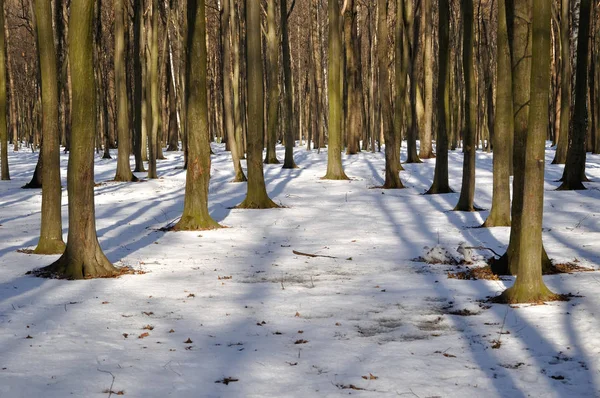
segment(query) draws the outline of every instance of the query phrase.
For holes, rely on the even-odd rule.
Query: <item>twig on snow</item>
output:
[[[330,256],[326,255],[322,255],[307,253],[301,252],[294,250],[293,249],[293,253],[297,255],[309,257],[314,258],[318,257],[329,258],[337,259],[339,257]]]

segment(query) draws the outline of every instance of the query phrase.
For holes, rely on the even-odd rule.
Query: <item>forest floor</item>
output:
[[[473,265],[454,266],[413,261],[434,246],[455,254],[460,242],[504,252],[509,238],[509,228],[478,229],[489,212],[466,213],[452,212],[459,194],[423,196],[433,177],[434,159],[418,165],[405,165],[401,176],[408,189],[395,191],[372,189],[383,183],[384,153],[364,153],[342,159],[350,181],[324,181],[327,153],[296,149],[297,170],[283,170],[277,165],[265,165],[268,193],[286,208],[269,210],[232,210],[245,197],[246,184],[233,184],[231,159],[221,146],[214,146],[209,208],[214,218],[229,228],[203,232],[161,232],[182,213],[185,177],[181,153],[165,153],[168,159],[157,162],[160,179],[135,183],[112,183],[116,161],[96,158],[96,212],[99,241],[111,262],[145,272],[113,279],[75,281],[49,280],[24,275],[28,271],[48,264],[57,257],[26,254],[18,250],[35,248],[39,235],[41,191],[19,189],[30,180],[38,154],[26,150],[9,154],[12,182],[0,182],[0,397],[104,397],[122,394],[127,397],[333,397],[341,395],[395,397],[543,397],[600,396],[600,272],[584,272],[544,277],[553,292],[576,295],[570,301],[535,305],[506,306],[487,302],[513,283],[511,278],[500,280],[461,280],[448,278],[448,273],[481,266],[489,251],[473,251]],[[588,156],[588,191],[556,192],[562,167],[550,165],[554,152],[548,147],[543,238],[548,254],[557,263],[571,262],[598,271],[600,259],[600,156]],[[476,205],[489,209],[491,203],[492,156],[478,151]],[[462,152],[450,153],[451,186],[460,191]],[[67,195],[63,188],[64,237],[67,230]],[[67,154],[61,157],[63,184],[66,188]],[[308,257],[292,251],[329,257]]]

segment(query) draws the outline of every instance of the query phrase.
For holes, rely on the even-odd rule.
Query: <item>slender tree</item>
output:
[[[427,194],[440,194],[453,192],[449,185],[448,174],[448,138],[449,124],[447,118],[448,96],[448,87],[450,60],[449,37],[450,13],[449,0],[438,0],[439,17],[438,30],[439,43],[438,50],[438,61],[439,59],[437,94],[437,104],[436,108],[438,117],[437,128],[437,156],[433,183]]]
[[[267,46],[268,58],[267,83],[268,93],[267,128],[267,145],[266,156],[264,162],[267,164],[279,164],[276,154],[276,147],[278,123],[279,96],[280,94],[278,81],[279,71],[279,42],[277,36],[276,17],[277,9],[275,0],[268,0],[267,19]]]
[[[147,32],[148,38],[147,49],[148,49],[146,61],[147,72],[146,73],[146,82],[147,122],[148,146],[148,178],[153,179],[158,178],[156,168],[159,119],[158,68],[158,0],[151,0],[150,12]],[[189,143],[188,145],[188,163],[189,161]]]
[[[388,29],[387,25],[388,11],[388,0],[378,0],[378,20],[377,24],[378,36],[378,58],[379,94],[381,110],[381,114],[385,140],[385,180],[383,188],[390,189],[396,189],[403,188],[399,174],[399,169],[400,161],[396,143],[400,138],[396,136],[396,131],[393,125],[393,118],[391,106],[391,91],[389,81],[389,73],[388,60],[390,49],[388,45]]]
[[[347,180],[348,178],[343,169],[341,157],[343,104],[342,96],[341,77],[342,45],[340,17],[340,9],[338,0],[328,0],[329,25],[328,48],[328,88],[329,110],[329,123],[328,128],[329,136],[327,171],[323,179],[338,180]]]
[[[418,124],[417,121],[417,85],[416,81],[417,77],[416,59],[419,47],[419,41],[420,19],[415,17],[416,12],[413,1],[409,0],[405,0],[404,3],[405,8],[403,14],[404,15],[405,33],[410,40],[408,40],[410,46],[408,68],[408,72],[410,83],[409,100],[410,114],[410,125],[408,129],[407,146],[407,158],[406,163],[422,163],[421,159],[418,157],[417,150]]]
[[[346,125],[348,141],[347,148],[347,154],[357,154],[360,150],[360,139],[363,128],[363,121],[366,117],[363,105],[362,68],[360,64],[360,50],[358,36],[358,21],[357,2],[354,0],[348,0],[345,2],[344,19],[344,35],[346,62],[347,77],[348,81],[347,85],[348,91],[347,100]]]
[[[463,63],[465,83],[465,115],[467,122],[463,140],[464,153],[462,183],[461,191],[458,203],[454,210],[471,212],[477,210],[474,205],[475,175],[476,138],[477,124],[477,105],[476,86],[474,64],[475,62],[473,48],[474,44],[473,29],[473,0],[461,0],[461,9],[462,13],[464,30],[463,37]]]
[[[571,53],[571,48],[570,41],[571,37],[570,26],[570,0],[561,0],[560,40],[561,60],[561,89],[560,124],[559,137],[553,162],[553,164],[565,164],[567,157],[567,152],[569,144],[569,139],[571,112],[571,80],[572,76]]]
[[[247,149],[248,179],[247,194],[245,200],[237,207],[251,209],[262,209],[279,207],[267,195],[264,177],[262,156],[264,127],[264,112],[263,69],[261,53],[261,8],[259,2],[252,0],[246,0],[246,14],[247,48],[246,54],[248,89],[248,128]]]
[[[528,131],[525,140],[525,166],[522,179],[523,187],[522,191],[523,212],[528,217],[522,217],[521,221],[517,227],[521,230],[520,236],[519,253],[516,257],[517,278],[514,285],[503,293],[500,300],[510,303],[539,302],[557,298],[545,285],[542,278],[542,230],[544,187],[545,149],[545,142],[548,125],[548,107],[549,101],[548,88],[550,84],[550,41],[551,3],[546,0],[533,0],[532,53],[530,85],[531,91],[529,113]]]
[[[587,104],[588,88],[589,40],[591,5],[590,0],[581,0],[578,40],[577,47],[577,58],[573,126],[569,142],[566,163],[561,186],[557,189],[562,190],[583,190],[587,188],[582,184],[585,176],[586,148],[586,134],[588,130],[588,108]]]
[[[0,164],[0,176],[1,180],[10,180],[8,157],[8,142],[6,116],[6,91],[6,55],[5,32],[4,26],[5,22],[4,13],[4,0],[0,6],[0,90]]]
[[[138,181],[131,171],[129,158],[131,149],[130,140],[129,111],[127,92],[126,70],[125,59],[125,36],[124,32],[125,14],[125,3],[121,0],[114,0],[115,20],[114,31],[115,29],[115,50],[114,61],[117,116],[118,156],[115,180],[125,182]]]
[[[42,170],[42,213],[40,239],[35,250],[35,254],[60,254],[64,252],[65,246],[62,236],[61,202],[62,196],[60,172],[60,148],[57,75],[55,50],[52,27],[52,10],[49,2],[42,0],[35,0],[34,5],[38,35],[49,39],[40,41],[38,45],[42,84],[42,131],[44,144],[42,150],[43,161],[45,166]]]
[[[506,7],[506,0],[498,0],[497,53],[497,66],[496,111],[494,119],[494,128],[493,145],[494,149],[493,162],[493,188],[492,207],[483,227],[510,226],[511,221],[510,214],[510,163],[511,163],[509,147],[514,131],[512,84],[512,76],[511,57],[508,37]]]
[[[280,0],[281,4],[280,14],[281,18],[282,57],[284,81],[284,96],[285,118],[284,122],[285,146],[285,155],[283,169],[290,169],[297,168],[294,158],[294,153],[293,149],[295,144],[296,119],[293,114],[293,91],[290,48],[288,29],[288,21],[287,0]]]
[[[142,51],[145,51],[143,47],[143,25],[142,21],[143,5],[143,0],[133,0],[133,11],[134,15],[133,28],[133,51],[134,91],[133,99],[134,121],[134,140],[135,172],[146,172],[143,161],[144,155],[146,150],[143,139],[144,131],[142,127],[145,122],[142,116],[143,90],[142,67]]]
[[[424,159],[434,158],[432,146],[433,126],[434,96],[433,90],[434,82],[434,69],[433,46],[433,9],[431,0],[424,0],[423,9],[422,9],[424,24],[423,28],[425,37],[424,44],[423,58],[424,78],[424,110],[425,122],[422,131],[420,142],[419,158]]]

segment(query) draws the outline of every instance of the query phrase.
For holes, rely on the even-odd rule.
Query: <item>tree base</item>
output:
[[[427,192],[423,193],[425,195],[446,194],[455,193],[448,185],[443,186],[438,186],[438,185],[434,183]]]
[[[139,182],[139,180],[136,176],[131,173],[131,176],[121,176],[119,175],[115,176],[114,180],[112,181],[117,182]]]
[[[282,167],[282,169],[297,169],[300,167],[296,165],[294,161],[292,161],[291,164],[285,163],[284,164]]]
[[[480,208],[474,205],[463,205],[459,203],[453,210],[453,211],[462,212],[477,212],[484,211],[484,209],[482,208]]]
[[[267,209],[282,208],[270,199],[267,197],[260,200],[253,200],[246,198],[242,203],[235,207],[237,209],[252,209],[256,210],[261,209]]]
[[[557,189],[557,191],[578,190],[585,190],[587,189],[580,180],[575,182],[569,182],[571,183],[563,182]]]
[[[33,180],[21,187],[23,189],[41,189],[42,187],[42,183],[37,181],[36,181]]]
[[[33,252],[34,254],[43,255],[50,255],[63,254],[65,250],[66,246],[62,239],[41,239],[38,243],[37,247]]]
[[[110,263],[99,247],[97,247],[90,256],[85,256],[85,258],[77,257],[70,255],[67,249],[59,259],[50,265],[32,272],[35,276],[56,279],[63,279],[74,280],[100,278],[108,278],[117,276],[122,273]]]
[[[511,227],[511,220],[510,215],[498,215],[493,213],[493,210],[489,215],[485,222],[481,226],[481,228],[505,227]]]
[[[215,221],[209,216],[208,218],[199,216],[194,217],[192,216],[184,216],[172,227],[166,230],[175,232],[180,231],[198,231],[219,229],[223,227]]]
[[[337,173],[329,172],[323,177],[321,177],[321,180],[350,180],[350,178],[346,175],[344,171],[342,171]]]
[[[540,304],[551,301],[559,301],[563,300],[561,296],[550,291],[545,285],[543,281],[533,286],[522,285],[517,282],[512,287],[504,291],[500,296],[496,297],[493,301],[497,303],[506,304],[526,304],[524,303]]]
[[[276,156],[267,156],[264,161],[263,163],[266,164],[280,164],[280,162],[277,158]]]
[[[230,182],[235,183],[247,182],[247,178],[244,173],[240,171],[238,174],[237,172],[234,178],[234,179]]]

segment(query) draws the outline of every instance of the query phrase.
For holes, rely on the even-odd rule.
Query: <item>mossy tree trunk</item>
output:
[[[279,164],[276,153],[277,132],[279,119],[278,120],[279,97],[280,94],[278,82],[279,68],[279,42],[277,34],[276,17],[277,9],[275,0],[268,0],[267,19],[267,47],[268,57],[267,84],[268,96],[267,131],[266,156],[264,162],[267,164]]]
[[[186,185],[183,215],[172,230],[202,230],[220,228],[219,224],[213,220],[208,211],[208,196],[211,164],[210,153],[210,145],[207,139],[209,133],[208,114],[207,81],[207,52],[206,39],[205,0],[188,0],[187,5],[187,49],[186,74],[187,88],[186,103],[187,109],[186,113],[188,137],[188,165],[186,175]]]
[[[58,92],[56,58],[52,27],[52,11],[50,3],[44,0],[35,0],[34,7],[36,18],[38,37],[44,37],[49,39],[40,41],[38,46],[42,84],[42,131],[44,144],[42,150],[43,162],[45,166],[42,171],[42,202],[40,239],[35,250],[35,254],[60,254],[64,252],[65,246],[62,236],[62,228],[61,205],[62,194],[60,172],[60,144],[58,102]],[[0,112],[5,109],[0,103]],[[4,127],[3,123],[0,116],[0,125]]]
[[[498,0],[497,53],[497,62],[496,113],[494,118],[493,155],[493,188],[492,207],[483,227],[489,227],[510,226],[511,221],[510,214],[510,162],[510,143],[514,130],[512,83],[512,74],[511,57],[508,36],[506,10],[506,0]]]
[[[258,1],[246,0],[246,14],[247,48],[246,55],[248,90],[248,127],[247,148],[248,180],[246,199],[237,207],[251,209],[262,209],[279,207],[269,197],[266,191],[262,161],[264,126],[264,112],[263,69],[261,51],[261,7]]]
[[[1,180],[10,180],[8,157],[8,142],[6,116],[6,101],[7,97],[6,82],[6,55],[5,32],[4,26],[5,22],[4,13],[4,1],[0,6],[0,75],[0,146],[0,176]]]
[[[526,136],[524,168],[522,181],[523,185],[522,194],[523,198],[522,212],[528,216],[523,217],[518,227],[521,229],[518,260],[516,266],[518,275],[514,285],[502,293],[501,300],[510,303],[538,302],[557,298],[545,285],[542,278],[542,232],[545,156],[545,142],[548,125],[548,110],[549,100],[548,89],[550,82],[550,36],[551,10],[552,4],[546,0],[533,0],[532,53],[530,85],[531,91],[529,110],[529,130]],[[589,0],[582,0],[582,5],[587,1],[589,5]]]
[[[127,182],[138,181],[131,171],[129,158],[131,150],[130,139],[129,116],[125,59],[125,36],[124,31],[125,15],[124,11],[125,7],[123,0],[114,0],[115,22],[115,50],[114,63],[117,121],[118,151],[117,169],[116,170],[115,181]]]
[[[328,46],[328,98],[329,102],[328,135],[328,154],[327,171],[323,179],[338,180],[347,180],[348,178],[343,169],[341,155],[343,106],[341,80],[342,43],[340,17],[340,9],[338,0],[328,0],[329,25]]]
[[[580,18],[577,45],[577,57],[575,90],[573,124],[567,154],[567,158],[561,185],[557,190],[583,190],[587,188],[582,184],[585,177],[586,147],[586,134],[588,131],[588,108],[587,104],[588,86],[589,42],[590,21],[591,7],[590,0],[581,0]]]
[[[449,185],[448,172],[448,142],[449,120],[447,119],[448,99],[448,91],[450,59],[449,37],[450,15],[450,8],[448,0],[438,0],[439,17],[438,30],[439,45],[438,48],[438,60],[439,64],[438,71],[437,102],[437,143],[436,150],[437,154],[433,184],[426,194],[443,194],[453,192]]]
[[[94,199],[94,142],[97,128],[95,88],[93,65],[93,48],[92,25],[94,0],[78,0],[71,4],[71,17],[69,23],[69,61],[71,66],[72,82],[72,135],[67,177],[68,181],[68,191],[69,227],[67,245],[63,255],[55,262],[41,271],[63,278],[76,279],[111,276],[118,272],[105,256],[99,244],[96,233]]]
[[[475,61],[473,48],[474,44],[473,29],[473,20],[474,16],[473,7],[473,0],[461,0],[461,9],[464,29],[463,38],[463,64],[465,84],[465,116],[467,124],[464,132],[463,143],[464,156],[463,163],[462,185],[459,200],[454,210],[471,212],[477,210],[474,205],[475,177],[476,134],[477,128],[477,104],[475,70],[474,65]]]
[[[390,49],[388,43],[388,27],[387,23],[388,15],[388,0],[378,0],[378,20],[377,24],[378,38],[378,49],[377,53],[378,60],[379,92],[383,128],[385,143],[385,180],[383,188],[388,189],[398,189],[403,188],[399,175],[400,171],[399,169],[400,161],[396,143],[399,138],[396,134],[393,124],[393,116],[391,106],[391,88],[389,82],[389,68],[388,66]]]

